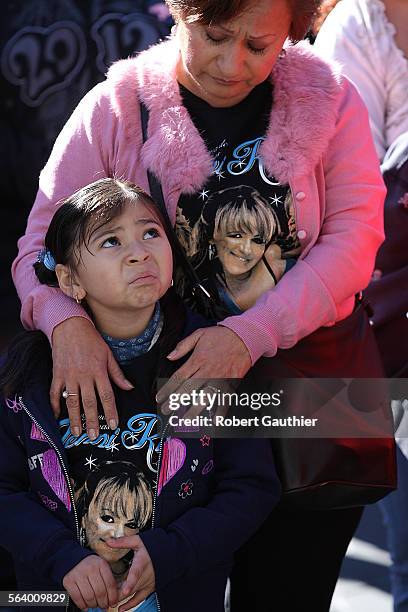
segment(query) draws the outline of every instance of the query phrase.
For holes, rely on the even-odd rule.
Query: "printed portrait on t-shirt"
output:
[[[205,183],[196,192],[181,193],[176,210],[176,230],[177,236],[203,288],[231,314],[238,314],[253,305],[264,292],[272,289],[296,262],[301,250],[296,227],[296,218],[290,186],[273,176],[263,156],[266,135],[271,128],[270,115],[273,104],[273,87],[271,81],[265,81],[254,88],[244,100],[230,108],[213,107],[180,85],[181,98],[191,118],[204,141],[212,162],[212,170]],[[183,264],[179,264],[174,278],[177,291],[192,308],[199,308],[198,300],[194,298],[190,280],[183,271]]]
[[[138,471],[133,463],[123,461],[105,461],[90,472],[80,489],[76,493],[76,504],[79,516],[80,524],[81,543],[89,548],[110,564],[114,576],[119,583],[125,580],[129,566],[133,557],[133,550],[112,548],[106,543],[110,538],[115,539],[120,537],[136,535],[150,524],[153,507],[153,494],[151,486],[142,471]]]
[[[240,185],[213,192],[201,207],[201,214],[192,227],[179,208],[177,212],[176,225],[177,235],[190,261],[203,283],[214,285],[222,302],[230,307],[232,314],[237,306],[239,310],[245,310],[253,305],[264,292],[274,287],[286,271],[289,262],[299,254],[293,213],[290,191],[287,191],[281,214],[269,204],[256,188],[245,185]],[[183,280],[176,276],[178,291],[183,294]]]

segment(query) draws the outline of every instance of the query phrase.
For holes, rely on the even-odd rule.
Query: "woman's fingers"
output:
[[[193,381],[192,379],[197,376],[197,371],[199,370],[199,366],[194,363],[193,356],[188,361],[179,368],[159,390],[156,399],[157,403],[161,406],[161,410],[163,414],[169,414],[171,410],[170,409],[169,399],[175,394],[180,395],[183,393],[190,393],[200,386],[199,381]]]
[[[180,341],[169,355],[166,357],[171,360],[176,360],[186,355],[193,350],[202,335],[206,331],[203,329],[198,329],[186,338]]]
[[[134,535],[130,536],[123,536],[116,538],[109,538],[106,542],[111,548],[120,549],[126,549],[137,550],[141,546],[142,542],[140,536]]]
[[[187,361],[172,375],[167,383],[162,387],[157,395],[157,401],[161,406],[163,414],[170,413],[169,397],[174,394],[191,393],[191,383],[189,379],[199,379],[199,386],[202,386],[203,381],[210,381],[210,386],[212,381],[219,379],[240,379],[245,375],[251,366],[251,358],[248,350],[242,340],[230,329],[220,326],[198,330],[200,334],[192,354]],[[193,335],[185,340],[193,337]]]
[[[55,328],[52,336],[53,354],[53,378],[50,394],[52,407],[55,415],[59,415],[61,403],[61,394],[65,390],[69,393],[77,393],[67,397],[67,405],[71,426],[71,430],[74,435],[79,435],[82,430],[80,412],[82,407],[86,417],[86,428],[90,438],[95,439],[99,432],[99,426],[97,410],[97,400],[99,396],[109,427],[115,429],[118,423],[118,418],[113,390],[109,377],[121,388],[129,391],[133,386],[124,376],[107,345],[91,323],[86,319],[79,317],[74,317],[63,322]]]
[[[62,377],[56,375],[54,370],[53,377],[50,389],[50,399],[52,408],[55,418],[58,418],[60,414],[61,406],[60,404],[63,390],[64,390],[64,381]]]
[[[126,379],[121,369],[113,356],[111,351],[108,348],[108,356],[107,365],[109,376],[113,381],[116,385],[124,390],[130,390],[134,387],[131,382]]]
[[[184,386],[186,382],[195,375],[199,367],[194,364],[193,356],[184,364],[178,369],[160,389],[157,394],[156,401],[160,404],[164,404],[170,395],[186,387]],[[176,360],[187,354],[194,349],[205,331],[205,329],[199,329],[189,336],[177,344],[175,348],[167,357],[172,360]],[[168,406],[163,405],[162,408],[164,414],[168,413]]]
[[[94,576],[90,582],[92,586],[97,604],[98,608],[107,609],[109,605],[109,600],[107,587],[105,583],[104,578],[101,572],[101,566],[99,566],[99,573],[95,576]]]
[[[99,425],[97,404],[97,400],[94,385],[87,380],[80,381],[80,397],[86,421],[86,429],[90,440],[95,440],[99,433]],[[67,403],[68,409],[70,414],[69,406]]]
[[[132,594],[137,590],[140,579],[143,573],[143,569],[144,569],[142,565],[134,561],[131,565],[129,569],[128,574],[124,583],[121,588],[121,593],[125,598]]]
[[[68,412],[70,423],[70,429],[74,436],[79,436],[82,431],[82,428],[80,412],[80,390],[78,387],[76,382],[72,381],[67,381],[66,386],[64,390],[73,394],[68,396],[65,400]]]

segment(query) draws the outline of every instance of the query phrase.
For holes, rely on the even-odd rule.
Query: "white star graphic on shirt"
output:
[[[245,162],[241,160],[237,162],[236,161],[236,165],[241,169],[244,164],[245,166]]]
[[[274,197],[270,197],[271,203],[277,205],[282,203],[281,196],[277,196],[275,195]]]
[[[224,178],[225,178],[224,173],[220,170],[216,170],[214,173],[218,178],[220,180]]]
[[[119,449],[119,445],[118,443],[113,441],[109,449],[112,453],[116,450],[117,452]]]
[[[128,439],[132,442],[134,442],[138,440],[137,434],[133,432],[132,433],[128,435]]]
[[[203,189],[202,192],[199,193],[199,197],[204,201],[207,197],[208,199],[209,190],[207,190]]]
[[[86,458],[85,465],[86,466],[91,470],[96,466],[96,463],[97,459],[92,457],[92,454],[91,456]]]

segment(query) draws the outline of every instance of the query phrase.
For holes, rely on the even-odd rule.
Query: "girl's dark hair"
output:
[[[197,22],[205,25],[214,24],[225,22],[238,16],[242,13],[253,0],[165,0],[171,13],[176,20],[180,19],[187,22]],[[292,13],[292,22],[289,35],[293,43],[303,39],[308,31],[320,4],[321,0],[287,0],[289,6]]]
[[[9,346],[0,369],[0,389],[1,393],[5,398],[12,397],[17,393],[21,393],[31,384],[35,381],[41,381],[48,390],[51,384],[52,364],[51,349],[47,337],[40,331],[25,331],[16,336]]]
[[[164,229],[171,244],[165,223],[161,214],[156,205],[149,195],[136,185],[129,182],[111,178],[103,178],[78,190],[71,196],[60,202],[60,206],[53,216],[44,240],[45,249],[49,251],[57,264],[69,264],[73,266],[78,262],[79,250],[82,245],[87,246],[93,233],[119,216],[127,203],[134,204],[141,202],[150,209]],[[35,273],[42,284],[58,287],[58,282],[55,272],[48,269],[41,260],[34,264]]]

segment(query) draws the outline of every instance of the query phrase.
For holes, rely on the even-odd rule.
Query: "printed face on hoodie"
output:
[[[144,527],[151,516],[153,505],[152,492],[144,479],[139,479],[135,467],[134,480],[133,484],[127,480],[120,484],[113,478],[102,478],[96,487],[94,493],[82,518],[82,527],[85,531],[87,546],[111,564],[116,563],[128,553],[130,549],[114,549],[107,544],[108,540],[137,534]]]

